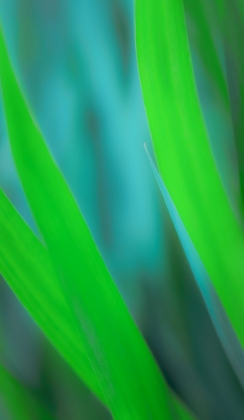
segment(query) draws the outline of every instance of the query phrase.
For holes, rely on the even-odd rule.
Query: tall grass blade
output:
[[[85,352],[73,321],[68,307],[62,293],[47,251],[22,219],[4,194],[0,188],[0,272],[23,305],[53,345],[62,356],[93,393],[105,404],[104,396]],[[185,412],[185,416],[191,416],[178,400],[173,397],[174,400],[173,405],[177,411]]]
[[[193,0],[183,0],[184,6],[188,16],[191,19],[190,26],[193,26],[194,35],[192,44],[196,52],[197,52],[211,82],[212,87],[215,93],[215,97],[219,100],[218,104],[222,106],[226,113],[230,108],[227,84],[221,63],[219,53],[216,46],[215,32],[220,32],[222,26],[220,16],[216,23],[218,15],[218,9],[215,3],[207,1],[201,0],[197,2]]]
[[[25,223],[4,194],[0,188],[0,272],[18,298],[53,345],[89,388],[95,393],[98,398],[104,402],[104,398],[97,380],[83,347],[65,299],[61,290],[56,274],[54,270],[47,250],[40,242],[30,229]]]
[[[197,3],[192,0],[183,0],[186,17],[187,30],[192,58],[197,89],[211,145],[212,150],[220,176],[226,192],[236,211],[239,213],[239,203],[240,189],[238,183],[239,172],[237,162],[239,155],[237,156],[233,139],[233,128],[231,122],[231,111],[229,94],[226,77],[226,68],[224,64],[224,45],[222,37],[223,25],[223,14],[221,0],[214,2],[207,0],[199,0]]]
[[[206,305],[219,338],[234,370],[244,390],[244,352],[239,342],[214,289],[203,264],[189,236],[165,185],[159,173],[156,168],[154,163],[146,147],[146,151],[156,179],[173,223],[187,258],[193,274]]]
[[[151,354],[132,320],[124,303],[118,292],[116,287],[107,270],[75,201],[66,183],[54,162],[40,133],[30,114],[19,88],[12,70],[2,34],[0,38],[0,72],[4,105],[12,151],[17,169],[29,203],[38,226],[49,251],[80,335],[81,340],[104,395],[105,400],[115,419],[156,419],[171,419],[170,402],[167,387]]]
[[[244,331],[243,327],[244,311],[242,300],[244,288],[243,282],[244,274],[244,243],[243,234],[229,203],[220,180],[211,151],[197,96],[185,25],[182,1],[174,0],[137,0],[136,5],[136,42],[140,76],[145,104],[157,160],[162,178],[196,250],[199,255],[238,337],[243,347],[244,344]]]

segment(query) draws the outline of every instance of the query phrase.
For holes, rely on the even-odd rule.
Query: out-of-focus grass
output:
[[[223,187],[213,158],[196,91],[184,18],[184,11],[182,2],[152,1],[137,2],[136,10],[137,32],[137,45],[139,68],[145,103],[157,159],[163,179],[184,224],[220,298],[242,345],[244,345],[244,333],[242,320],[244,315],[242,301],[243,285],[241,280],[244,275],[244,240],[242,230],[233,212]]]
[[[78,335],[74,328],[73,321],[66,302],[61,290],[47,250],[39,241],[23,221],[0,189],[1,216],[0,220],[1,232],[1,256],[0,271],[12,289],[37,323],[47,337],[78,374],[101,400],[103,397],[96,378],[91,369]]]
[[[146,149],[152,169],[154,173],[168,210],[185,253],[197,284],[202,295],[215,329],[218,335],[222,345],[243,388],[244,385],[244,355],[242,347],[239,342],[220,303],[217,295],[214,289],[203,264],[189,236],[165,185],[160,176],[151,157]]]
[[[224,36],[224,48],[226,68],[228,84],[228,89],[230,101],[234,135],[236,147],[239,173],[239,204],[243,218],[244,200],[244,145],[243,141],[244,135],[244,124],[243,120],[244,114],[244,59],[241,40],[242,38],[244,22],[244,8],[243,3],[239,0],[234,0],[231,4],[225,0],[220,1],[222,13],[222,28]]]
[[[114,418],[161,418],[162,414],[167,418],[171,418],[171,405],[166,386],[157,366],[128,312],[114,284],[98,251],[82,216],[59,170],[55,164],[29,111],[16,82],[10,63],[2,34],[1,33],[0,44],[1,65],[0,71],[3,99],[12,151],[18,172],[29,203],[55,269],[74,321],[66,330],[71,333],[76,326],[84,350],[78,356],[88,359],[88,373],[85,377],[86,383],[90,383],[111,411]],[[9,276],[7,259],[15,270],[16,276],[20,282],[22,276],[15,264],[15,257],[7,249],[2,252],[3,261],[5,256],[5,277],[7,281]],[[23,238],[29,240],[30,234],[22,225],[20,219],[15,221],[17,235],[23,234]],[[63,323],[59,312],[52,307],[58,325]],[[40,300],[39,290],[33,292]],[[73,346],[67,340],[66,346]],[[3,225],[7,225],[6,216]],[[92,385],[97,379],[98,385]],[[17,215],[11,212],[16,220]],[[60,351],[64,352],[63,344]],[[10,240],[6,234],[6,241]],[[37,264],[41,261],[38,257]],[[5,198],[2,194],[3,203]],[[43,323],[48,323],[47,319]]]
[[[130,222],[126,224],[126,198],[134,196],[134,207],[144,208],[151,200],[141,200],[140,187],[147,198],[148,184],[143,172],[138,171],[140,163],[133,159],[133,146],[125,148],[123,137],[132,146],[135,136],[140,139],[142,152],[145,139],[141,114],[133,113],[137,105],[134,67],[130,66],[131,52],[126,24],[129,3],[125,1],[102,2],[90,1],[69,5],[65,2],[39,6],[35,28],[30,1],[2,2],[0,9],[5,10],[5,27],[15,27],[8,35],[9,41],[17,29],[20,34],[18,45],[24,54],[17,59],[24,67],[25,81],[32,106],[25,110],[23,118],[32,129],[22,139],[36,133],[28,115],[30,110],[38,119],[65,173],[99,246],[104,243],[113,250],[116,262],[111,264],[112,258],[106,258],[115,273],[120,269],[133,291],[132,283],[123,264],[133,248],[134,235],[140,226],[156,222],[153,217],[139,218],[136,209]],[[206,134],[199,103],[203,95],[201,75],[209,88],[211,105],[222,121],[215,124],[213,115],[211,125],[227,127],[232,117],[237,147],[239,177],[241,181],[241,102],[236,99],[241,89],[241,52],[236,45],[240,36],[235,26],[238,11],[241,26],[241,3],[234,2],[233,8],[225,2],[201,2],[184,1],[184,14],[181,2],[159,2],[139,2],[147,19],[138,38],[140,69],[145,63],[146,77],[142,77],[142,91],[153,92],[153,103],[145,102],[153,134],[158,134],[156,153],[163,178],[174,201],[169,207],[171,215],[175,204],[187,230],[203,262],[222,297],[240,334],[242,330],[239,315],[233,316],[232,292],[226,287],[228,276],[234,275],[236,287],[233,291],[238,300],[240,265],[240,254],[235,268],[235,239],[241,236],[232,208],[238,213],[236,202],[229,204],[219,179],[218,166],[230,199],[236,198],[228,178],[230,158],[218,161],[220,153],[215,138]],[[10,96],[5,94],[5,107],[13,118],[11,140],[15,137],[15,155],[31,206],[44,240],[38,241],[2,193],[1,233],[5,242],[1,244],[1,270],[13,290],[63,357],[101,400],[105,400],[82,345],[84,339],[89,353],[97,359],[99,354],[89,333],[85,334],[77,319],[84,297],[75,267],[78,259],[72,251],[76,233],[65,210],[70,199],[65,200],[52,187],[55,177],[46,182],[53,169],[47,152],[41,166],[34,147],[26,160],[25,147],[19,147],[19,131],[14,133],[16,126],[26,132],[16,117],[17,103],[13,100],[18,89]],[[189,270],[180,263],[177,248],[173,245],[170,275],[164,272],[160,281],[153,284],[152,280],[157,272],[151,261],[148,271],[149,252],[145,241],[141,246],[137,263],[140,276],[144,282],[147,314],[143,314],[140,325],[170,385],[202,419],[241,418],[243,411],[243,391],[221,345],[231,359],[235,346],[230,336],[218,339],[196,290],[192,295],[186,277],[191,277]],[[106,355],[102,364],[100,357],[96,366],[111,404],[114,379],[111,369],[105,369]],[[129,394],[132,383],[138,385],[142,381],[133,379],[126,390],[122,382],[133,371],[127,367],[119,373],[118,354],[112,363],[118,374],[118,388]],[[41,45],[37,28],[43,18],[45,22],[44,60],[37,54]],[[185,409],[175,398],[175,409],[171,406],[169,416],[181,418],[189,417]],[[188,258],[198,281],[199,265],[194,250]],[[67,11],[60,31],[55,14],[63,8]],[[112,337],[117,321],[111,320],[111,332],[101,328],[99,336]],[[223,331],[214,316],[218,310],[217,304],[210,316],[219,335]],[[130,185],[127,194],[121,188],[122,168]],[[98,319],[98,315],[89,312],[88,298],[91,294],[87,288],[86,319]],[[189,37],[199,97],[196,92],[188,45]],[[72,147],[72,159],[65,160],[65,138]],[[159,255],[165,265],[168,243],[163,252],[155,248],[151,255]],[[111,30],[105,10],[106,2],[116,25]],[[210,112],[203,100],[202,110],[208,126]],[[99,223],[94,222],[91,210],[97,206]],[[122,114],[129,125],[122,123],[122,131],[117,123]],[[94,186],[94,166],[97,170],[98,192]],[[223,44],[225,52],[228,79],[223,64]],[[185,13],[188,17],[188,40],[184,24]],[[89,266],[84,245],[82,261]],[[109,193],[113,197],[114,209],[108,205]],[[73,13],[72,25],[68,26],[66,17]],[[116,52],[113,65],[111,58],[111,44]],[[10,18],[17,10],[17,26]],[[41,194],[36,198],[33,185],[37,186]],[[78,145],[79,136],[83,138],[85,147]],[[133,392],[128,398],[134,406],[135,401]],[[213,301],[206,295],[209,311]],[[42,171],[49,161],[49,174]],[[25,107],[22,102],[18,112],[19,117]],[[127,170],[128,155],[133,170]],[[124,217],[115,217],[114,207]],[[68,232],[71,246],[65,247]],[[212,159],[209,140],[217,162]],[[235,56],[235,66],[231,65],[230,56]],[[89,331],[97,332],[94,321]],[[101,297],[92,292],[99,305]],[[118,165],[118,155],[126,168]],[[137,413],[141,403],[137,393]],[[48,13],[46,19],[42,13],[42,6]],[[103,316],[110,313],[107,304]],[[70,271],[77,282],[70,281]],[[109,342],[111,353],[116,346]],[[87,159],[92,149],[93,160]],[[216,282],[223,274],[224,282]],[[168,9],[162,18],[159,12]],[[52,34],[59,37],[53,43]],[[62,277],[62,289],[57,281]],[[144,381],[146,391],[151,386]],[[71,43],[70,34],[77,40]],[[157,116],[152,123],[152,112]],[[138,183],[138,173],[143,174]],[[100,124],[107,119],[109,124]],[[65,50],[70,56],[64,57]]]
[[[0,363],[0,406],[2,406],[1,412],[4,413],[4,420],[16,419],[23,420],[34,418],[40,420],[54,420],[53,416],[49,413],[47,409],[43,407],[36,397],[26,390],[26,388],[14,378],[6,368]]]

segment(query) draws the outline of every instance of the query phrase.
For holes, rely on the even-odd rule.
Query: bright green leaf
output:
[[[182,0],[136,0],[136,35],[139,69],[144,99],[155,151],[161,175],[187,231],[203,263],[236,332],[243,346],[244,342],[244,307],[242,302],[244,270],[244,243],[242,231],[230,206],[219,177],[211,151],[197,96],[185,24]]]
[[[50,341],[76,373],[86,384],[100,400],[104,402],[104,398],[98,383],[82,345],[63,295],[61,291],[46,249],[40,242],[21,218],[0,188],[0,271],[11,288]],[[173,403],[177,412],[180,410],[186,416],[191,416],[181,404],[177,398]]]
[[[103,391],[107,404],[115,419],[152,419],[171,418],[170,402],[166,385],[156,364],[133,321],[109,274],[93,240],[85,222],[59,170],[55,164],[31,116],[17,84],[10,64],[2,35],[0,39],[0,71],[5,112],[12,151],[19,175],[32,211],[49,251],[71,310],[85,350]]]
[[[90,389],[102,400],[103,396],[99,385],[87,357],[76,329],[66,302],[64,298],[54,270],[47,251],[21,218],[0,188],[0,272],[18,298],[36,322],[47,337],[64,358]]]
[[[167,208],[189,263],[191,269],[207,308],[213,324],[224,349],[229,359],[237,377],[244,388],[244,352],[230,324],[227,316],[221,305],[203,264],[189,236],[173,202],[162,179],[159,174],[151,157],[146,148],[146,149],[152,169],[161,191]]]

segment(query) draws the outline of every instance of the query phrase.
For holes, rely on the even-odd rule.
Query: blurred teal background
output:
[[[150,137],[142,99],[135,55],[133,1],[125,0],[1,0],[0,14],[10,54],[18,79],[35,118],[82,211],[102,255],[134,319],[142,332],[170,385],[192,409],[201,420],[244,419],[244,406],[243,391],[223,350],[191,273],[159,191],[143,147],[145,141],[152,153]],[[0,285],[0,359],[18,380],[26,387],[60,420],[97,419],[110,419],[109,415],[59,357],[18,302],[2,279]],[[206,70],[202,64],[194,41],[197,29],[189,15],[187,20],[198,89],[214,155],[228,195],[233,198],[238,188],[235,167],[235,154],[230,123],[213,94]],[[37,232],[14,167],[9,145],[1,102],[0,103],[0,184],[27,223]],[[0,406],[0,419],[12,419],[4,400]]]

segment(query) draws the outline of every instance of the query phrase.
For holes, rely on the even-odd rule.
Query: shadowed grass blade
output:
[[[242,300],[244,288],[243,282],[244,274],[244,244],[243,235],[234,215],[222,186],[212,155],[197,96],[185,25],[182,2],[177,0],[137,0],[136,5],[136,34],[139,69],[145,105],[160,173],[185,227],[199,255],[243,347],[244,344],[244,331],[243,327],[244,311]]]
[[[6,410],[9,419],[28,420],[34,419],[39,420],[50,420],[54,419],[52,416],[30,392],[10,374],[6,368],[0,363],[0,399],[3,406],[4,411]]]
[[[210,280],[203,264],[184,226],[175,206],[163,181],[159,174],[151,157],[148,152],[147,148],[145,147],[156,179],[173,223],[185,253],[194,276],[209,312],[211,318],[219,338],[222,344],[236,374],[244,390],[244,352],[234,332],[226,315]]]
[[[175,402],[174,406],[175,410],[175,414],[173,418],[176,420],[193,420],[197,419],[193,416],[193,414],[188,411],[184,405],[180,402],[178,398],[175,397]]]

